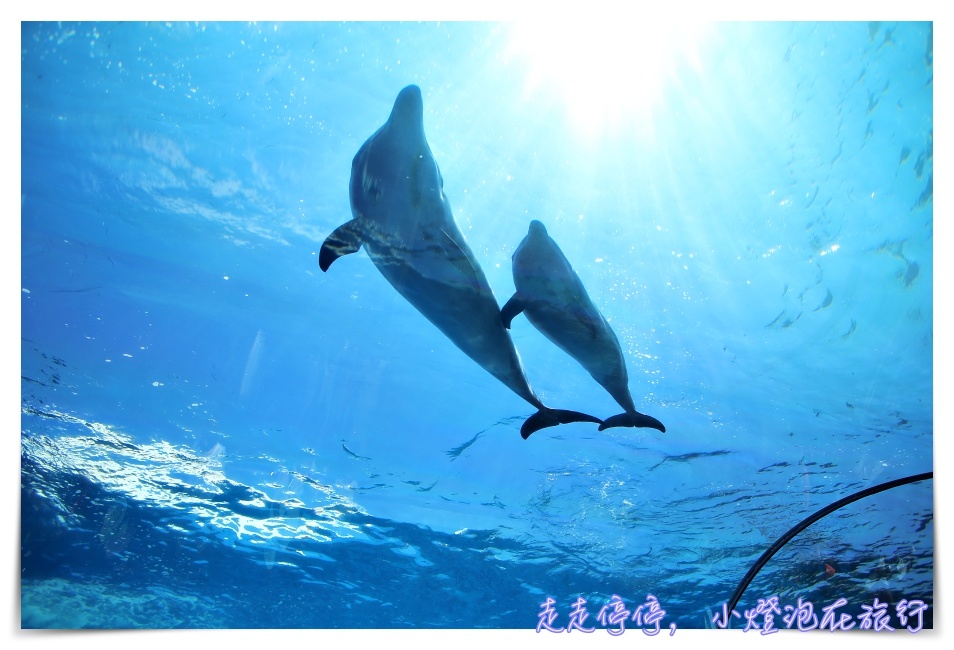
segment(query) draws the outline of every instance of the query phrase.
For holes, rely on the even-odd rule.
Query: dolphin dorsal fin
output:
[[[581,311],[577,313],[577,320],[584,325],[584,326],[589,333],[591,338],[595,340],[598,335],[597,323],[595,323],[589,314],[585,311]]]
[[[481,269],[476,266],[471,254],[452,236],[442,228],[440,230],[449,244],[450,250],[459,253],[459,258],[455,255],[451,260],[466,278],[478,278],[483,277]],[[464,260],[462,263],[460,259]]]

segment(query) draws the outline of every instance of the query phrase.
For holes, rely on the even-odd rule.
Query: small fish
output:
[[[836,574],[836,569],[831,565],[827,563],[825,563],[825,571],[828,576],[832,576]]]

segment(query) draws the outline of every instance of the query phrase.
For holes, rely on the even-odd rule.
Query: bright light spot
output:
[[[708,28],[706,24],[654,18],[635,26],[633,19],[582,20],[577,16],[571,19],[541,20],[514,23],[508,54],[529,64],[528,94],[534,94],[542,89],[555,91],[555,99],[563,104],[573,123],[590,134],[603,130],[611,132],[620,125],[648,119],[653,109],[660,106],[665,84],[675,80],[680,66],[686,63],[695,68],[701,68],[699,47]]]

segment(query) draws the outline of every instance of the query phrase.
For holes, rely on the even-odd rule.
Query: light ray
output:
[[[697,53],[709,26],[703,23],[660,21],[638,25],[619,16],[619,20],[606,19],[599,22],[564,20],[513,23],[508,56],[527,65],[527,95],[543,94],[564,107],[569,124],[587,135],[610,132],[635,120],[648,120],[653,110],[659,108],[667,84],[677,76],[680,66],[701,67]]]

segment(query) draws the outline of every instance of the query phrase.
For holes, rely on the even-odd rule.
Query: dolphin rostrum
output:
[[[589,297],[582,283],[559,247],[549,235],[542,222],[533,220],[528,233],[513,254],[513,276],[516,292],[503,308],[501,314],[505,326],[509,329],[513,318],[523,311],[531,323],[549,339],[579,362],[592,376],[625,409],[624,413],[610,417],[600,425],[599,430],[617,426],[650,427],[665,433],[665,426],[657,419],[637,411],[628,387],[628,376],[621,348],[615,333]]]
[[[503,326],[497,302],[487,280],[457,224],[443,190],[443,178],[424,136],[422,95],[418,86],[410,85],[399,92],[387,122],[365,142],[353,159],[350,183],[350,200],[353,218],[336,229],[321,245],[319,267],[325,272],[336,259],[364,247],[372,261],[389,283],[461,350],[527,402],[539,409],[520,427],[523,438],[542,428],[570,422],[602,422],[598,418],[579,412],[546,408],[531,388],[509,333]]]

